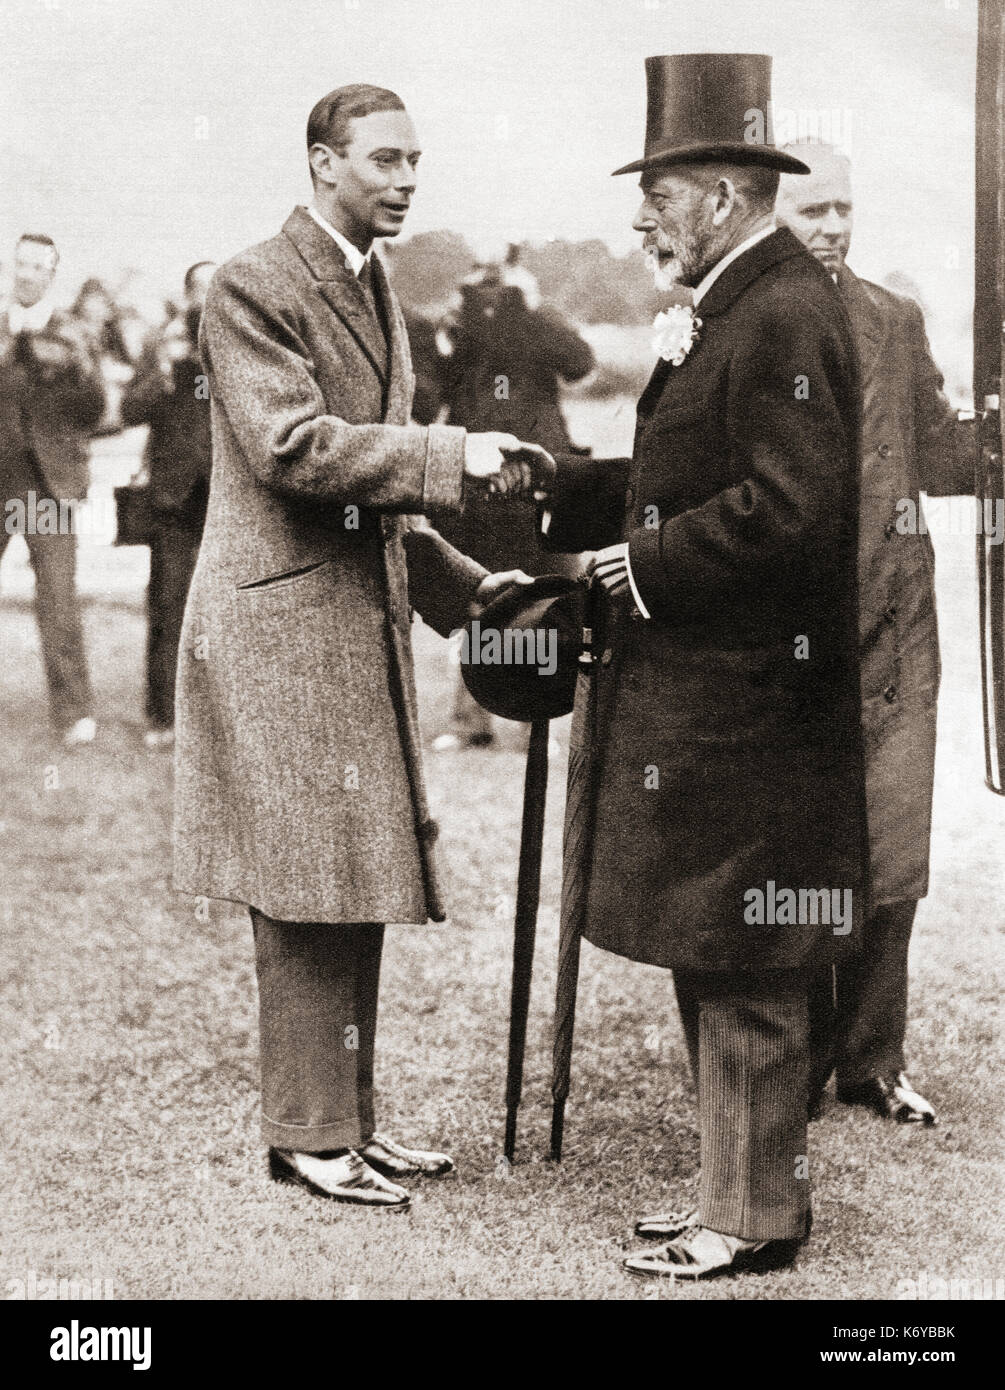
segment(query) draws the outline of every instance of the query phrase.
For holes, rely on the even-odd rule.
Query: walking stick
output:
[[[543,832],[548,772],[549,721],[532,722],[527,756],[514,931],[514,946],[506,1094],[506,1118],[504,1154],[512,1162],[515,1152],[518,1108],[521,1100],[526,1036],[540,888]]]
[[[552,1094],[553,1098],[550,1157],[554,1161],[561,1161],[566,1101],[569,1091],[581,941],[586,912],[593,831],[593,777],[596,752],[593,735],[591,675],[595,596],[592,585],[588,595],[570,747],[567,799],[563,844],[563,870],[561,919],[553,1046]]]

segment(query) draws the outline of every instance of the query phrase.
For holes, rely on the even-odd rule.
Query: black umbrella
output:
[[[563,842],[563,871],[560,936],[554,1028],[552,1090],[553,1102],[550,1156],[553,1161],[561,1161],[565,1107],[569,1090],[581,940],[585,921],[592,853],[595,762],[594,695],[591,677],[594,658],[592,650],[597,594],[591,585],[583,630],[574,717],[570,740],[567,794]]]
[[[506,1099],[505,1157],[512,1162],[515,1153],[517,1113],[521,1098],[526,1035],[539,900],[543,834],[548,771],[549,720],[532,722],[527,756],[514,932],[514,944]]]

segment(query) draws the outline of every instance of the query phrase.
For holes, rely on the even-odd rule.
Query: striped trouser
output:
[[[701,1160],[699,1207],[702,1224],[713,1230],[754,1240],[800,1238],[806,1233],[811,1203],[807,1149],[807,1104],[809,1061],[807,986],[803,972],[782,970],[740,974],[676,970],[675,985],[689,1053],[698,1088]]]

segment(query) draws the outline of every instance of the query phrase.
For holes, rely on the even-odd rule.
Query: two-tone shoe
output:
[[[642,1238],[666,1241],[675,1240],[685,1232],[700,1225],[698,1209],[693,1208],[687,1211],[655,1213],[644,1216],[635,1224],[635,1234]]]
[[[446,1153],[409,1148],[397,1143],[385,1135],[374,1133],[370,1140],[358,1150],[367,1164],[385,1177],[393,1180],[415,1177],[438,1177],[454,1171],[453,1160]]]
[[[748,1272],[765,1272],[791,1266],[802,1240],[749,1241],[715,1232],[699,1225],[688,1229],[675,1239],[660,1245],[633,1252],[622,1262],[625,1270],[636,1276],[668,1277],[680,1280],[695,1281]]]
[[[841,1103],[865,1106],[884,1118],[889,1118],[899,1123],[918,1124],[933,1126],[937,1123],[937,1115],[931,1103],[914,1089],[906,1075],[901,1072],[885,1075],[875,1075],[861,1082],[843,1085],[838,1083],[837,1098]]]
[[[372,1167],[354,1150],[336,1153],[305,1153],[271,1148],[269,1152],[269,1173],[272,1180],[302,1186],[317,1196],[335,1201],[385,1210],[401,1210],[408,1207],[411,1195],[405,1189],[390,1181]]]

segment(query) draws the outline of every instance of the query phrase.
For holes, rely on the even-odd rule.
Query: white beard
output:
[[[682,267],[676,256],[665,263],[661,263],[658,252],[654,249],[650,249],[646,254],[647,265],[653,279],[656,290],[660,293],[666,293],[677,287],[680,283],[680,274]]]

